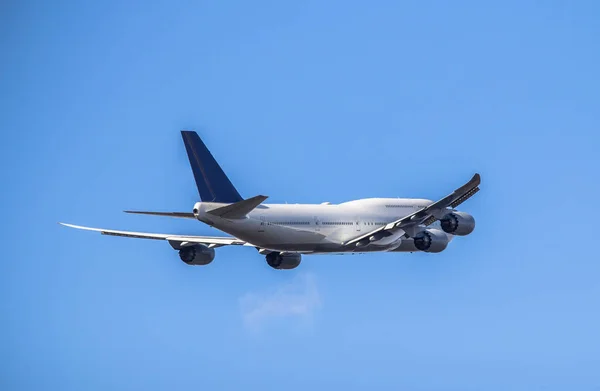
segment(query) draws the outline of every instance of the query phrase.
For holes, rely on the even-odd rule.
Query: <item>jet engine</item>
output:
[[[272,252],[268,254],[267,253],[266,258],[268,265],[275,269],[293,269],[300,265],[301,259],[301,254],[293,254],[295,253],[287,254],[282,254],[278,252]]]
[[[440,224],[443,231],[449,234],[463,236],[470,234],[474,230],[475,226],[475,221],[473,217],[469,214],[462,212],[453,212],[446,215],[440,220]]]
[[[433,253],[438,253],[442,251],[447,247],[449,240],[447,236],[443,231],[435,229],[428,229],[417,234],[414,238],[414,244],[417,249],[421,251]]]
[[[179,255],[182,261],[189,265],[207,265],[212,262],[215,256],[215,250],[204,245],[198,244],[197,245],[182,247],[179,251]]]

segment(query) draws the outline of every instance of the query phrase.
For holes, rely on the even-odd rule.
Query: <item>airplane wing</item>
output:
[[[448,212],[447,207],[455,208],[479,191],[480,176],[477,172],[469,182],[460,187],[447,196],[432,204],[419,210],[414,213],[380,227],[366,234],[362,235],[343,244],[348,245],[353,244],[370,237],[378,233],[386,233],[397,232],[403,230],[408,237],[412,237],[419,232],[418,226],[423,225],[427,226],[432,224],[444,216]]]
[[[104,235],[127,237],[132,238],[136,238],[160,240],[167,240],[173,247],[177,249],[190,244],[203,244],[212,247],[218,247],[228,245],[250,245],[250,244],[234,237],[220,237],[202,236],[180,235],[167,234],[147,233],[126,231],[112,230],[97,228],[93,228],[87,227],[64,223],[58,223],[60,224],[72,228],[99,232]]]

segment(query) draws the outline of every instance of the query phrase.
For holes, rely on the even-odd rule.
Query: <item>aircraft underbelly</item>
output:
[[[286,251],[309,251],[325,241],[326,241],[325,236],[319,233],[307,231],[297,231],[285,232],[285,230],[274,230],[270,232],[257,233],[249,235],[250,242],[259,246],[275,250]]]
[[[235,223],[215,224],[215,227],[240,239],[251,243],[255,246],[272,250],[285,251],[310,251],[325,240],[326,242],[326,237],[322,233],[304,229],[298,229],[293,227],[289,227],[273,225],[261,225],[258,223],[249,221],[243,224]]]
[[[316,230],[312,227],[273,222],[283,218],[262,219],[251,218],[243,221],[223,219],[214,223],[214,227],[249,243],[257,247],[275,251],[281,251],[311,253],[361,253],[383,251],[415,251],[414,244],[410,241],[403,240],[400,233],[386,237],[365,246],[358,247],[350,245],[346,246],[341,244],[356,236],[358,231],[355,224],[348,229],[327,229],[327,227],[318,227]],[[302,218],[289,218],[289,221],[302,221]],[[385,220],[382,216],[379,220]],[[376,221],[377,217],[371,219]]]

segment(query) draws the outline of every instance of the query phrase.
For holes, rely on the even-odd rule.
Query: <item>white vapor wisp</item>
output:
[[[244,294],[240,299],[240,305],[243,321],[245,326],[250,329],[256,331],[276,320],[288,318],[294,318],[301,321],[305,324],[312,325],[312,318],[315,311],[321,307],[322,301],[313,274],[302,274],[295,277],[291,281],[277,285],[274,287],[261,293],[251,292]]]

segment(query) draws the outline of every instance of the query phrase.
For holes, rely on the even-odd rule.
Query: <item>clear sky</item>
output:
[[[596,390],[600,389],[600,267],[598,226],[600,119],[600,3],[593,1],[238,1],[60,2],[7,0],[0,5],[0,155],[2,227],[0,253],[0,388],[4,390],[248,389],[323,390],[337,389],[436,390]],[[481,191],[462,206],[478,220],[474,234],[454,241],[442,254],[385,254],[306,257],[298,270],[273,271],[253,248],[221,248],[209,267],[188,267],[165,242],[106,237],[60,227],[58,221],[108,228],[217,236],[217,231],[193,221],[123,214],[124,209],[189,211],[198,197],[179,132],[183,128],[197,130],[243,196],[270,195],[269,202],[314,203],[387,196],[440,198],[478,172],[482,175]]]

